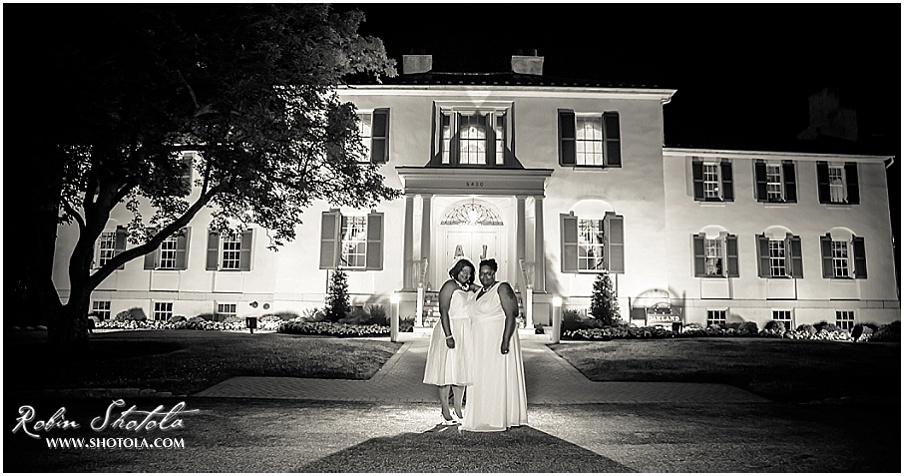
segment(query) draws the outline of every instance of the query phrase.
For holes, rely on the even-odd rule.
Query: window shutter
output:
[[[694,201],[700,201],[704,200],[704,180],[703,163],[698,159],[692,159],[692,172],[694,196]]]
[[[789,161],[784,161],[782,164],[782,173],[784,182],[783,189],[783,195],[786,203],[797,203],[795,173],[795,167],[793,162]]]
[[[242,234],[240,249],[240,256],[239,267],[240,271],[251,271],[252,244],[253,234],[253,229],[247,229]]]
[[[821,252],[822,258],[822,264],[823,278],[833,278],[834,274],[832,252],[832,239],[830,233],[820,237]]]
[[[126,249],[126,245],[128,233],[125,227],[121,226],[117,226],[115,234],[114,255],[115,256],[121,253]],[[125,262],[116,269],[121,270],[125,268]]]
[[[383,235],[383,213],[369,213],[367,219],[367,234],[366,263],[366,270],[383,270],[383,247],[382,243]]]
[[[562,254],[562,273],[578,273],[578,233],[577,218],[572,214],[566,215],[561,213],[560,219]]]
[[[769,257],[769,239],[763,234],[756,236],[757,242],[758,270],[758,276],[762,278],[767,278],[771,276]]]
[[[573,111],[559,110],[559,164],[565,166],[574,166],[576,163],[575,139],[576,141],[575,128],[575,116]]]
[[[606,212],[604,219],[604,231],[605,249],[604,260],[607,268],[610,273],[624,273],[624,232],[623,217],[611,212]]]
[[[830,203],[830,191],[828,167],[828,163],[824,161],[818,161],[816,165],[817,173],[817,181],[818,201],[822,204]]]
[[[693,236],[694,267],[694,277],[706,277],[705,266],[705,234],[697,234]]]
[[[177,244],[175,256],[176,260],[176,269],[183,270],[187,270],[187,257],[188,243],[190,243],[190,227],[185,227],[177,235]]]
[[[604,137],[605,143],[606,165],[609,167],[621,167],[620,138],[620,129],[619,114],[616,112],[607,112],[603,114]]]
[[[160,252],[160,245],[155,250],[144,255],[144,270],[153,270],[157,268],[159,254]],[[153,237],[156,233],[156,229],[152,227],[149,231],[149,236]]]
[[[733,201],[733,181],[732,166],[731,162],[727,160],[723,160],[720,165],[722,178],[722,197],[724,201]]]
[[[867,279],[867,267],[865,251],[865,243],[863,237],[854,236],[852,239],[852,246],[854,261],[854,277],[860,279]]]
[[[207,251],[206,270],[211,270],[215,271],[218,269],[219,259],[219,233],[215,231],[211,230],[208,235]]]
[[[847,202],[850,204],[860,204],[860,201],[857,164],[853,162],[847,162],[844,167],[847,192]]]
[[[739,273],[737,236],[728,234],[726,237],[727,272],[727,277],[739,277]]]
[[[193,154],[187,153],[181,157],[183,171],[180,180],[179,188],[183,197],[191,193],[192,181],[191,183],[193,168]]]
[[[388,163],[388,133],[389,109],[376,109],[373,113],[373,117],[371,147],[371,162],[376,163]]]
[[[756,200],[759,202],[763,202],[767,201],[766,167],[765,162],[758,160],[754,162],[756,185],[755,192],[756,190]]]
[[[785,268],[789,270],[792,278],[803,278],[801,237],[788,234],[786,241],[786,250],[787,248],[786,260],[790,260],[790,265]]]
[[[340,215],[338,210],[332,210],[323,212],[321,226],[320,261],[319,269],[335,269],[338,265],[339,235]]]

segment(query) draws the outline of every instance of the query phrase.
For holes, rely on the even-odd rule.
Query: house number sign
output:
[[[484,186],[484,182],[482,181],[466,181],[466,187],[469,188],[483,188]]]

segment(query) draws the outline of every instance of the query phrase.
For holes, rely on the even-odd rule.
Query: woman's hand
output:
[[[509,342],[507,341],[505,342],[503,342],[501,346],[501,352],[504,356],[505,355],[509,352]]]
[[[450,349],[454,349],[455,347],[455,341],[453,336],[448,336],[445,340],[446,346]]]

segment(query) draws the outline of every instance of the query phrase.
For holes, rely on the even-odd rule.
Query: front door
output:
[[[446,235],[443,260],[444,266],[442,270],[443,283],[448,276],[448,272],[458,258],[463,256],[469,259],[476,267],[483,258],[495,258],[501,268],[503,264],[502,259],[498,254],[497,245],[498,231],[478,230],[466,230],[448,230]]]

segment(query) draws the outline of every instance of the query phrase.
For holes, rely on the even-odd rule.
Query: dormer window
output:
[[[509,142],[511,127],[508,104],[497,106],[483,106],[476,108],[472,106],[440,105],[438,109],[438,123],[433,164],[443,166],[485,166],[490,167],[507,165],[507,158],[511,149]]]

